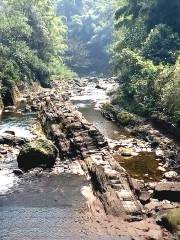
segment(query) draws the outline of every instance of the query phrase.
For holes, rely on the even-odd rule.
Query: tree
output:
[[[57,6],[57,11],[59,15],[64,15],[64,21],[68,27],[68,49],[65,55],[67,64],[79,73],[85,72],[88,73],[94,72],[103,73],[109,68],[109,64],[108,64],[110,56],[108,52],[108,46],[110,45],[112,38],[113,22],[114,4],[114,0],[106,1],[108,0],[81,0],[75,1],[59,0]]]
[[[142,51],[144,56],[149,59],[153,60],[156,64],[163,63],[167,64],[168,63],[172,64],[175,63],[178,56],[178,50],[180,50],[180,39],[177,32],[173,32],[172,28],[164,24],[159,24],[152,29],[149,34],[143,45]]]
[[[150,115],[154,112],[165,114],[176,123],[180,121],[180,108],[179,101],[180,97],[179,88],[179,80],[178,76],[179,70],[180,42],[180,30],[179,26],[180,12],[180,4],[179,0],[168,1],[166,0],[117,0],[117,10],[115,16],[115,27],[114,41],[112,46],[112,50],[114,69],[118,75],[120,84],[116,100],[116,103],[129,110],[144,115]]]
[[[148,27],[149,30],[155,27],[156,25],[161,24],[165,24],[172,28],[175,33],[176,31],[179,35],[180,33],[180,1],[178,0],[166,1],[168,0],[151,0],[151,5],[150,3],[146,18],[146,23]]]
[[[65,40],[64,42],[66,28],[64,26],[61,19],[55,15],[54,8],[54,2],[50,0],[18,0],[20,1],[12,0],[2,0],[0,11],[0,63],[1,61],[0,70],[0,74],[3,87],[5,90],[10,88],[13,83],[19,81],[39,81],[44,86],[49,86],[51,76],[53,74],[51,66],[56,58],[56,62],[59,66],[63,66],[62,56],[65,49]]]

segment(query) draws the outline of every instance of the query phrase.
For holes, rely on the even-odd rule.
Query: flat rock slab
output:
[[[157,183],[159,184],[155,187],[154,196],[154,197],[160,200],[168,200],[178,202],[180,201],[180,182],[167,182],[165,183]]]
[[[71,102],[62,95],[57,93],[57,94],[52,95],[42,103],[41,109],[39,114],[39,118],[48,138],[54,141],[55,144],[59,151],[60,158],[65,160],[68,159],[72,161],[77,160],[81,161],[91,177],[92,184],[95,192],[103,204],[106,212],[116,216],[137,215],[142,215],[142,207],[140,203],[136,198],[133,192],[130,188],[127,172],[119,166],[111,155],[108,143],[101,132],[84,118],[82,114],[75,109]]]

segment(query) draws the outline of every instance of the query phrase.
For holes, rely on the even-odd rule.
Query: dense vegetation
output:
[[[68,48],[65,55],[67,65],[71,67],[75,71],[81,74],[89,74],[93,72],[100,73],[107,73],[107,69],[109,69],[109,62],[110,56],[108,52],[108,46],[110,45],[112,38],[113,27],[114,5],[115,0],[58,0],[57,6],[57,10],[58,14],[64,16],[64,22],[68,27]]]
[[[116,29],[113,46],[113,61],[115,70],[119,77],[120,86],[118,92],[118,96],[114,100],[115,104],[119,104],[127,110],[136,113],[147,116],[157,113],[162,116],[167,116],[176,123],[180,125],[180,0],[174,0],[170,1],[164,0],[117,0],[118,8],[115,15],[116,23],[115,25]]]
[[[49,84],[51,77],[57,75],[61,76],[68,71],[64,66],[62,56],[66,47],[65,42],[64,43],[66,29],[60,18],[55,15],[54,6],[54,2],[51,0],[2,0],[0,3],[0,69],[1,91],[4,93],[9,90],[14,82],[23,81],[29,82],[36,81],[40,82],[44,87],[49,86]]]
[[[171,1],[163,0],[45,0],[0,0],[0,80],[1,92],[4,94],[9,90],[14,82],[22,81],[29,82],[36,81],[40,82],[42,86],[49,86],[50,80],[69,75],[71,72],[64,66],[64,62],[76,72],[85,74],[96,73],[102,73],[106,74],[110,69],[109,61],[111,52],[114,69],[119,78],[120,85],[117,96],[114,100],[114,103],[119,105],[129,111],[143,115],[148,116],[158,113],[162,116],[167,116],[176,123],[180,125],[180,0],[174,0]],[[115,32],[113,36],[113,22],[115,12]],[[112,35],[114,38],[112,46],[112,51],[108,50],[112,40]]]

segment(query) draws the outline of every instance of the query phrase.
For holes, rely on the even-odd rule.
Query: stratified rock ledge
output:
[[[67,97],[59,94],[55,93],[47,97],[41,97],[43,100],[39,116],[40,120],[48,138],[53,140],[58,149],[61,160],[69,159],[73,161],[79,159],[84,169],[91,177],[92,182],[95,194],[97,195],[103,204],[105,209],[108,214],[127,217],[127,215],[142,215],[142,205],[136,198],[129,185],[129,177],[127,173],[114,159],[111,155],[107,141],[101,133],[90,123],[83,117],[81,113],[76,110]]]

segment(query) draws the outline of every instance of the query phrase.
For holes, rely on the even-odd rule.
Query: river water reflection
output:
[[[83,220],[86,214],[86,200],[81,193],[81,189],[89,184],[85,177],[69,174],[57,174],[56,171],[50,172],[44,172],[41,174],[36,174],[36,170],[19,177],[15,176],[13,169],[17,168],[16,154],[9,152],[6,158],[0,158],[0,240],[58,240],[62,239],[69,240],[122,240],[127,240],[131,239],[127,237],[111,236],[104,234],[98,234],[90,228],[85,230],[84,229],[87,220]],[[18,114],[6,114],[2,116],[0,124],[0,134],[7,130],[15,131],[17,137],[32,137],[30,130],[34,122],[36,122],[36,116],[32,115],[27,115],[23,116]]]
[[[109,100],[109,98],[103,89],[96,89],[95,84],[86,88],[78,95],[72,96],[71,100],[77,108],[83,115],[86,119],[94,124],[101,132],[105,137],[114,140],[120,140],[127,139],[132,137],[128,131],[124,128],[119,126],[115,123],[106,119],[101,113],[100,110],[96,110],[95,105],[100,101]],[[155,181],[159,180],[163,178],[162,172],[158,170],[158,162],[156,161],[156,157],[154,153],[150,152],[143,152],[130,158],[125,158],[115,153],[115,158],[127,171],[132,177],[145,180],[146,181]]]

